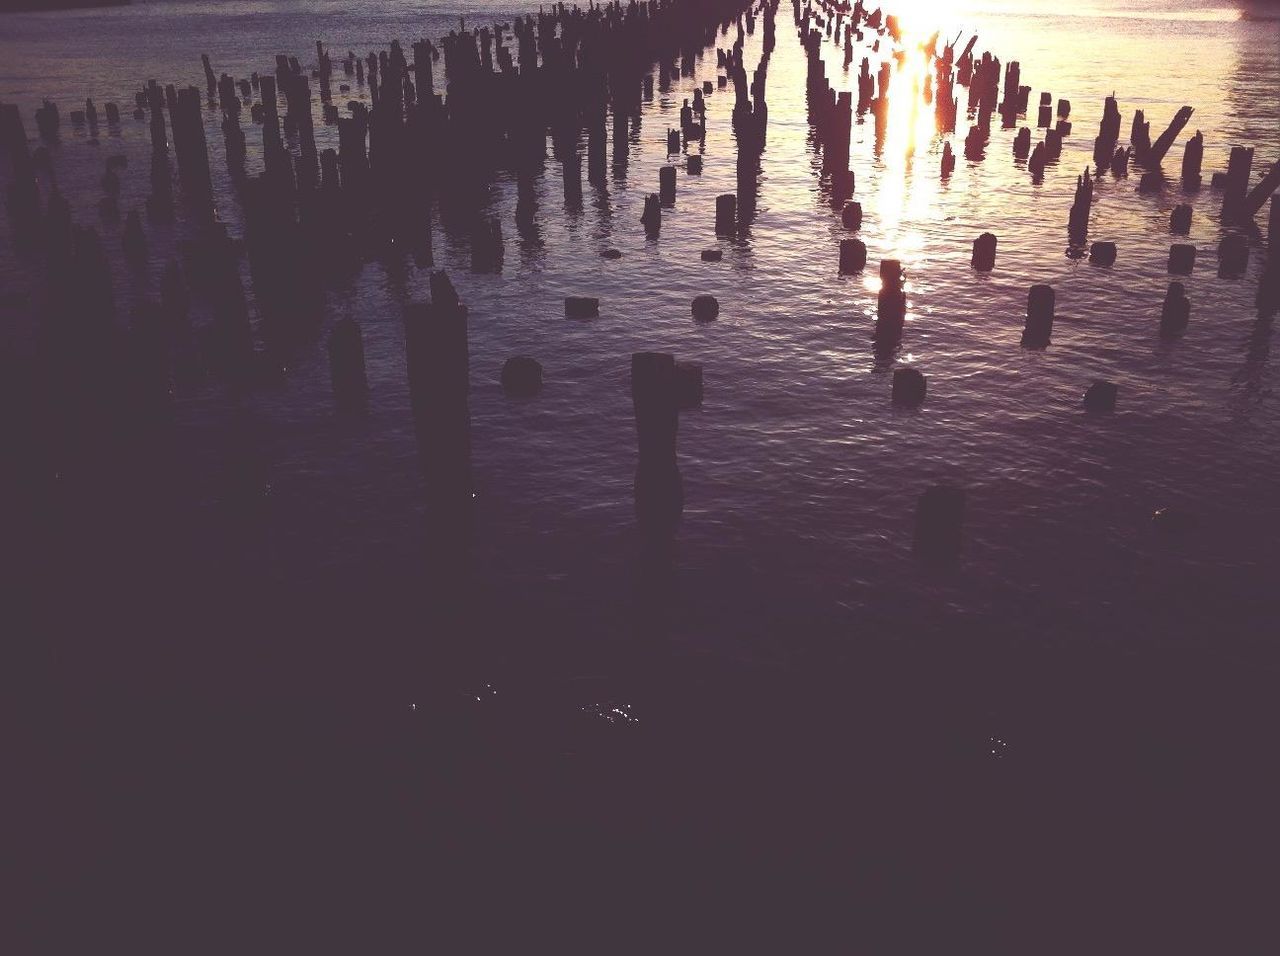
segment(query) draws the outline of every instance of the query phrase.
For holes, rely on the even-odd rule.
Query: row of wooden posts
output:
[[[828,80],[822,50],[826,41],[841,49],[846,72],[854,58],[853,39],[864,40],[865,29],[898,38],[891,22],[880,25],[880,12],[832,0],[792,0],[797,30],[806,53],[809,120],[823,152],[822,172],[845,230],[859,232],[863,221],[862,205],[852,198],[856,178],[849,166],[850,127],[854,110],[851,93],[836,91]],[[963,143],[966,160],[982,162],[989,141],[992,116],[998,112],[1005,128],[1013,128],[1028,108],[1031,88],[1022,84],[1020,63],[1007,64],[1000,95],[1000,61],[988,53],[974,57],[975,35],[958,55],[951,43],[938,50],[936,33],[920,51],[934,64],[922,93],[926,103],[933,99],[938,132],[955,131],[958,102],[955,86],[967,87],[967,109],[973,120]],[[1212,185],[1223,190],[1222,223],[1249,229],[1256,214],[1269,199],[1268,260],[1259,284],[1257,305],[1265,314],[1280,308],[1280,198],[1273,195],[1280,186],[1280,162],[1249,189],[1253,149],[1233,147],[1227,172],[1213,175]],[[1108,168],[1115,176],[1126,176],[1130,160],[1144,169],[1138,189],[1145,194],[1162,190],[1166,181],[1160,165],[1193,114],[1185,105],[1153,143],[1143,110],[1135,113],[1128,147],[1119,146],[1121,118],[1115,95],[1107,97],[1094,155],[1098,177]],[[1013,140],[1014,159],[1024,160],[1036,181],[1061,155],[1063,139],[1072,132],[1070,100],[1058,99],[1056,114],[1051,93],[1040,94],[1036,127],[1046,130],[1044,140],[1032,147],[1032,129],[1023,126]],[[875,337],[877,348],[890,351],[897,346],[905,312],[904,271],[898,260],[881,261]],[[892,67],[886,60],[873,77],[868,58],[863,58],[857,80],[857,113],[873,113],[877,156],[885,144]],[[1052,286],[1037,283],[1029,289],[1022,343],[1029,348],[1046,348],[1052,337],[1056,297]],[[963,512],[963,492],[934,488],[921,502],[919,525],[940,524],[948,541],[958,534],[956,523],[936,516]],[[1085,246],[1095,187],[1088,168],[1078,178],[1068,221],[1068,238],[1074,250]],[[1180,335],[1188,325],[1191,307],[1182,282],[1170,281],[1160,312],[1159,332],[1166,339]],[[1236,279],[1246,272],[1251,244],[1242,231],[1231,231],[1218,244],[1219,277]],[[893,389],[894,402],[913,406],[924,399],[926,379],[917,368],[895,370]],[[1184,190],[1200,189],[1204,139],[1198,130],[1185,144],[1181,178]],[[839,241],[839,273],[855,274],[866,268],[867,248],[860,239],[850,236]],[[1114,410],[1118,390],[1113,383],[1097,381],[1087,389],[1082,404],[1092,412]],[[998,239],[986,231],[973,242],[972,267],[981,273],[995,268]],[[1196,248],[1177,242],[1170,247],[1168,269],[1171,275],[1188,276],[1194,267]],[[1090,261],[1101,266],[1113,266],[1118,252],[1115,242],[1095,241],[1087,247]],[[1169,229],[1176,234],[1189,233],[1192,208],[1182,203],[1173,210]],[[955,156],[948,141],[940,159],[944,180],[955,170]],[[914,51],[898,50],[893,53],[898,62]]]
[[[357,268],[370,254],[397,244],[431,264],[431,209],[470,236],[473,269],[502,269],[502,225],[479,214],[495,171],[512,168],[518,181],[517,230],[536,228],[533,181],[544,163],[547,131],[562,167],[566,205],[582,202],[580,132],[587,131],[588,179],[599,185],[607,178],[607,115],[613,110],[613,173],[625,175],[629,134],[643,100],[653,96],[653,65],[662,90],[678,75],[691,75],[697,54],[733,25],[737,35],[730,50],[717,50],[720,88],[733,84],[738,189],[716,199],[715,233],[734,236],[750,226],[767,130],[766,83],[778,2],[650,0],[581,10],[560,5],[512,22],[516,54],[506,45],[506,24],[412,44],[412,64],[398,43],[362,59],[350,52],[340,61],[344,76],[368,87],[372,108],[351,100],[346,118],[333,103],[331,55],[317,42],[317,68],[310,77],[294,57],[279,56],[274,75],[218,76],[204,57],[207,103],[220,113],[227,167],[246,214],[244,243],[267,349],[286,349],[318,327],[322,304],[315,272]],[[253,334],[238,264],[241,247],[212,216],[212,180],[199,91],[149,83],[137,93],[135,116],[149,119],[152,146],[150,220],[173,216],[171,149],[194,236],[165,268],[159,304],[140,306],[125,352],[133,380],[131,410],[162,392],[165,334],[188,347],[192,297],[207,302],[214,317],[199,346],[209,369],[234,375],[254,355]],[[108,262],[96,231],[76,226],[56,185],[50,152],[60,121],[56,105],[46,103],[35,115],[43,146],[32,153],[17,108],[0,104],[0,150],[10,166],[9,210],[17,239],[42,249],[51,280],[45,344],[63,401],[63,422],[85,426],[91,393],[104,385],[99,355],[111,344],[114,311]],[[457,502],[470,500],[466,311],[443,272],[435,272],[430,303],[405,309],[412,406],[432,499]],[[854,38],[897,36],[896,22],[862,6],[792,0],[796,26],[806,55],[809,110],[834,204],[850,232],[863,225],[849,153],[853,111],[873,113],[878,149],[886,133],[891,70],[886,62],[873,78],[866,58],[860,66],[857,103],[827,81],[821,47],[831,40],[851,63]],[[702,367],[652,352],[633,356],[633,394],[640,448],[635,499],[640,517],[670,523],[683,503],[674,453],[677,412],[702,400]],[[997,111],[1008,129],[1027,110],[1030,88],[1021,84],[1020,65],[973,53],[976,37],[959,52],[928,44],[938,129],[955,130],[960,85],[976,120],[965,140],[966,158],[981,161]],[[1153,144],[1141,111],[1135,117],[1128,149],[1118,147],[1120,116],[1114,97],[1108,97],[1094,153],[1099,172],[1135,161],[1146,169],[1144,190],[1191,114],[1185,106]],[[359,405],[367,388],[359,327],[343,319],[329,341],[334,390],[341,405]],[[1222,180],[1224,221],[1250,220],[1277,185],[1279,166],[1250,191],[1251,150],[1236,148]],[[877,302],[876,348],[896,347],[906,312],[906,269],[897,260],[883,260]],[[1020,130],[1013,148],[1034,170],[1055,159],[1071,130],[1069,101],[1059,99],[1054,127],[1052,97],[1043,93],[1037,118],[1046,140],[1030,150],[1030,129]],[[964,497],[944,488],[920,501],[925,535],[951,541]],[[681,110],[681,127],[668,135],[668,154],[678,154],[705,139],[707,82]],[[1029,290],[1024,344],[1048,345],[1054,318],[1054,289],[1038,284]],[[655,237],[676,195],[675,166],[661,167],[658,192],[647,197],[641,225]],[[502,385],[513,395],[535,395],[543,374],[537,359],[519,355],[503,366]],[[1085,241],[1094,187],[1087,169],[1079,179],[1067,227],[1073,243]],[[146,237],[136,210],[129,213],[122,238],[127,263],[141,270],[149,261]],[[1184,329],[1191,309],[1181,283],[1172,282],[1162,308],[1162,333]],[[925,398],[926,378],[916,369],[895,371],[893,401],[916,406]],[[241,117],[246,102],[262,133],[263,172],[250,176]],[[317,150],[310,79],[318,79],[324,122],[337,125],[339,148]],[[1249,244],[1228,235],[1219,254],[1224,274],[1242,274]],[[1182,179],[1188,189],[1199,185],[1203,138],[1198,132],[1185,147]],[[840,272],[865,268],[866,246],[853,236],[840,242]],[[763,24],[762,54],[749,84],[742,52],[759,16]],[[1270,261],[1258,296],[1276,296],[1276,202],[1272,199]],[[987,232],[974,243],[973,267],[994,269],[997,239]],[[1194,246],[1174,245],[1169,272],[1186,275],[1194,261]],[[698,296],[691,312],[704,322],[719,313],[714,296]],[[1089,257],[1103,266],[1115,261],[1115,244],[1094,242]],[[104,177],[105,202],[117,193],[120,163],[112,159]],[[595,315],[597,300],[569,298],[566,315]],[[1086,404],[1095,409],[1114,403],[1114,389],[1091,389]],[[435,93],[433,64],[444,55],[446,95]],[[1175,233],[1188,230],[1190,206],[1179,206],[1170,225]],[[96,106],[71,115],[97,133]],[[42,179],[55,184],[42,212],[39,185]],[[688,153],[687,173],[700,173],[701,153]],[[107,125],[119,125],[119,109],[107,103]],[[956,162],[948,144],[943,155],[944,176]]]

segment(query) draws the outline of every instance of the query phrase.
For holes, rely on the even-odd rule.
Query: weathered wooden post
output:
[[[1047,284],[1031,285],[1028,295],[1027,314],[1021,343],[1028,348],[1044,348],[1050,343],[1055,315],[1055,290]]]
[[[582,208],[582,181],[581,158],[576,145],[566,147],[562,160],[563,182],[563,190],[566,207],[572,211]]]
[[[1110,266],[1115,263],[1117,256],[1117,248],[1116,243],[1108,241],[1100,241],[1090,244],[1089,262],[1102,266]]]
[[[431,275],[431,303],[405,305],[404,317],[411,400],[429,501],[445,508],[471,506],[469,415],[469,356],[466,307],[461,304],[447,275],[440,270]]]
[[[676,166],[666,165],[659,168],[659,195],[661,205],[668,208],[674,206],[676,199]]]
[[[1182,106],[1164,132],[1147,149],[1144,155],[1140,156],[1140,161],[1149,168],[1157,167],[1161,163],[1177,136],[1187,124],[1193,112],[1191,106]]]
[[[1201,132],[1197,131],[1186,143],[1182,165],[1181,180],[1185,189],[1192,190],[1199,188],[1202,180],[1201,173],[1204,140]]]
[[[1045,144],[1042,142],[1036,144],[1030,155],[1028,162],[1028,169],[1034,180],[1039,181],[1039,178],[1043,176],[1044,169],[1047,161],[1047,157]]]
[[[676,456],[678,420],[678,386],[675,358],[669,353],[639,352],[633,354],[631,364],[631,389],[639,452],[634,488],[637,517],[641,523],[666,525],[679,518],[683,505],[683,489]]]
[[[895,369],[892,377],[891,394],[891,400],[895,405],[914,408],[922,404],[926,396],[927,386],[926,378],[919,370],[909,367]]]
[[[1042,92],[1039,105],[1037,126],[1040,128],[1050,128],[1052,121],[1052,95],[1048,92]]]
[[[1074,242],[1083,243],[1087,234],[1088,225],[1093,195],[1093,187],[1087,166],[1082,174],[1078,178],[1073,203],[1069,216],[1069,237]]]
[[[1093,413],[1108,413],[1114,411],[1118,393],[1118,387],[1113,383],[1103,380],[1095,380],[1090,384],[1083,397],[1082,403],[1086,411]]]
[[[973,269],[984,272],[991,271],[994,267],[998,240],[994,233],[984,232],[973,243],[971,263]]]
[[[1172,338],[1182,333],[1189,323],[1190,303],[1185,294],[1184,288],[1181,282],[1174,281],[1169,284],[1162,307],[1160,327],[1160,333],[1163,338]]]
[[[1013,153],[1016,159],[1026,159],[1030,153],[1031,147],[1031,132],[1029,127],[1021,127],[1015,137],[1013,147]]]
[[[708,294],[701,294],[693,298],[691,305],[692,316],[696,321],[703,322],[713,321],[719,314],[719,303],[715,296]]]
[[[867,252],[865,244],[857,238],[845,238],[840,241],[839,250],[839,274],[844,275],[852,274],[862,271],[866,264]]]
[[[646,234],[649,238],[656,238],[660,232],[662,215],[659,194],[649,194],[645,199],[641,222],[644,227]]]
[[[1222,208],[1222,217],[1224,221],[1235,221],[1241,216],[1248,189],[1254,149],[1237,146],[1231,148]]]
[[[1197,251],[1195,245],[1178,243],[1171,245],[1168,260],[1168,270],[1169,274],[1190,275],[1194,267]]]
[[[565,317],[578,319],[595,318],[599,316],[599,299],[595,297],[570,296],[565,298]]]
[[[737,230],[737,198],[735,194],[722,194],[716,197],[715,229],[716,235],[733,236]]]

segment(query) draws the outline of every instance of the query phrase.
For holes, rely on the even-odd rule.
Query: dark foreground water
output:
[[[1010,154],[1012,131],[995,131],[985,160],[938,180],[942,141],[903,108],[877,156],[870,125],[854,125],[853,160],[871,263],[897,256],[910,272],[909,316],[899,349],[874,352],[875,281],[835,275],[840,224],[823,197],[805,109],[804,59],[784,4],[768,84],[770,123],[754,226],[734,242],[712,235],[714,196],[735,188],[729,93],[710,96],[703,177],[684,176],[656,243],[638,225],[690,78],[646,105],[627,172],[567,214],[554,160],[539,183],[539,237],[514,233],[515,180],[499,178],[491,201],[508,234],[502,275],[471,274],[468,243],[436,226],[435,253],[470,309],[475,530],[465,544],[442,544],[426,521],[405,370],[401,306],[426,295],[428,273],[410,260],[377,262],[325,292],[325,328],[346,315],[362,323],[372,395],[367,417],[335,413],[322,338],[254,389],[195,380],[179,386],[168,451],[89,487],[61,475],[9,506],[21,751],[37,949],[74,952],[71,940],[176,952],[292,951],[301,939],[381,952],[460,922],[479,951],[518,931],[527,950],[602,920],[597,948],[686,951],[698,940],[655,928],[710,916],[718,941],[785,914],[781,951],[960,952],[1272,951],[1258,915],[1274,892],[1276,770],[1280,427],[1270,324],[1253,305],[1266,242],[1255,230],[1245,278],[1217,278],[1220,194],[1206,186],[1233,144],[1256,146],[1255,171],[1280,158],[1280,26],[1209,5],[1148,3],[1071,11],[1039,3],[903,5],[910,29],[977,28],[979,47],[1021,62],[1023,82],[1072,101],[1075,132],[1039,185]],[[65,120],[54,163],[80,222],[94,222],[103,156],[127,154],[121,208],[146,196],[147,127],[130,119],[132,91],[148,79],[203,86],[199,53],[234,75],[271,70],[277,51],[314,59],[314,39],[361,53],[523,8],[326,2],[140,3],[125,9],[0,16],[0,100],[22,103],[29,133],[40,98],[57,99]],[[1135,178],[1099,180],[1089,236],[1119,244],[1112,269],[1067,256],[1066,215],[1107,95],[1115,91],[1125,122],[1141,107],[1157,134],[1183,103],[1206,138],[1204,190],[1138,196]],[[669,547],[646,547],[635,530],[629,355],[661,348],[706,365],[706,402],[680,419],[685,516]],[[916,495],[943,479],[969,491],[963,555],[955,568],[923,567],[911,550]],[[1191,327],[1174,343],[1157,336],[1173,205],[1194,206]],[[12,251],[0,225],[3,336],[22,355],[42,277]],[[1055,286],[1059,317],[1049,350],[1018,347],[1028,285]],[[92,145],[66,121],[87,95],[128,106],[120,133]],[[503,360],[524,352],[542,360],[548,385],[535,401],[507,400],[496,381]],[[890,372],[906,364],[929,376],[929,399],[915,412],[889,404]],[[220,218],[241,229],[213,112],[206,115]],[[122,268],[116,227],[106,226],[121,313],[157,285]],[[1079,397],[1095,377],[1120,384],[1115,415],[1085,416]],[[999,263],[989,276],[969,269],[970,241],[985,229],[999,234]],[[688,300],[705,291],[720,297],[720,320],[695,326]],[[600,319],[564,319],[563,297],[599,295]],[[1150,516],[1169,506],[1195,516],[1194,527],[1164,534]],[[713,50],[693,80],[716,76]],[[1185,134],[1164,165],[1176,173]]]

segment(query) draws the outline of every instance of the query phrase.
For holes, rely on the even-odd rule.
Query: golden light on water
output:
[[[874,194],[874,212],[882,226],[885,238],[894,257],[910,263],[926,243],[920,225],[939,216],[940,156],[943,139],[938,132],[933,93],[934,61],[924,48],[933,32],[924,11],[902,23],[902,57],[895,57],[890,43],[882,43],[882,62],[888,62],[891,69],[884,143],[877,158],[879,182]],[[872,277],[872,287],[879,288],[878,278]],[[879,63],[872,66],[873,74],[879,69]],[[931,94],[926,102],[926,89]]]

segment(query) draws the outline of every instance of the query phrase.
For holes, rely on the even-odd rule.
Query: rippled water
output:
[[[751,232],[731,242],[713,235],[714,196],[735,189],[729,93],[709,96],[704,174],[681,177],[656,242],[638,224],[683,98],[716,73],[714,53],[644,108],[626,178],[587,192],[582,212],[566,213],[554,159],[538,183],[538,242],[514,232],[515,180],[500,175],[491,200],[507,235],[503,274],[472,274],[467,240],[435,227],[435,254],[470,309],[472,450],[478,502],[474,543],[448,576],[465,611],[442,624],[431,615],[441,567],[430,559],[405,370],[402,304],[426,297],[428,272],[409,263],[371,262],[353,283],[327,291],[325,324],[353,315],[362,325],[372,396],[366,419],[335,414],[322,342],[295,355],[278,385],[242,392],[210,382],[177,394],[178,442],[162,483],[174,502],[170,586],[181,616],[147,652],[226,676],[264,668],[323,686],[372,685],[398,705],[435,680],[481,705],[537,674],[561,684],[570,711],[614,725],[679,728],[696,700],[730,724],[773,697],[752,685],[719,699],[702,674],[746,665],[819,683],[859,716],[862,758],[946,736],[956,720],[966,758],[1076,751],[1035,700],[1047,686],[1061,705],[1105,673],[1191,675],[1203,660],[1271,669],[1280,547],[1280,419],[1270,327],[1253,305],[1266,240],[1255,231],[1247,276],[1217,279],[1220,195],[1206,186],[1234,144],[1256,147],[1255,176],[1280,156],[1280,23],[1239,20],[1231,7],[1152,0],[1062,13],[1054,3],[903,3],[913,34],[978,30],[978,48],[1021,63],[1023,83],[1071,100],[1074,131],[1039,185],[1010,154],[1014,131],[994,129],[985,161],[961,160],[949,181],[939,180],[941,138],[919,137],[907,156],[909,117],[895,111],[885,152],[875,155],[871,122],[854,124],[852,157],[870,261],[866,276],[837,276],[838,216],[826,202],[806,114],[803,54],[784,3],[767,85],[770,125]],[[91,145],[66,119],[87,95],[132,106],[132,91],[149,79],[204,87],[199,54],[235,76],[271,69],[279,51],[312,63],[315,39],[359,53],[520,11],[524,5],[242,1],[223,3],[138,3],[125,9],[0,16],[0,98],[22,105],[30,134],[40,98],[56,99],[65,119],[54,162],[80,222],[94,221],[102,157],[121,151],[131,158],[120,205],[140,205],[146,194],[147,127],[125,116],[120,134]],[[655,348],[705,364],[704,406],[681,415],[679,448],[687,505],[666,567],[640,559],[632,503],[635,438],[627,379],[631,352]],[[1105,95],[1117,94],[1124,142],[1139,107],[1157,134],[1184,103],[1196,113],[1164,165],[1176,171],[1186,134],[1205,133],[1205,189],[1137,195],[1137,178],[1100,177],[1088,236],[1118,243],[1118,263],[1106,269],[1067,256],[1067,218],[1077,175],[1089,162]],[[964,552],[956,569],[923,568],[910,553],[915,497],[942,479],[969,490]],[[1173,205],[1194,206],[1191,327],[1174,343],[1157,337]],[[909,272],[909,311],[900,349],[888,358],[874,354],[875,264],[899,257]],[[7,223],[0,228],[0,268],[10,341],[28,341],[23,294],[40,282],[12,253]],[[1056,287],[1058,319],[1047,351],[1019,348],[1027,286],[1040,281]],[[103,615],[125,608],[87,659],[107,659],[154,598],[114,582]],[[518,353],[540,358],[548,384],[536,401],[509,401],[497,383],[502,361]],[[906,364],[928,375],[928,400],[915,412],[890,406],[890,371]],[[240,230],[213,111],[206,118],[220,217]],[[39,566],[110,574],[114,538]],[[1095,377],[1120,385],[1114,416],[1086,417],[1079,399]],[[126,278],[114,226],[105,226],[121,306],[157,287]],[[968,265],[973,237],[988,229],[1000,237],[996,271],[978,275]],[[1172,505],[1200,518],[1189,534],[1157,535],[1150,514]],[[566,320],[565,295],[599,296],[599,319]],[[702,292],[720,298],[718,322],[693,324],[688,302]],[[857,85],[827,44],[827,72],[838,89]],[[672,674],[692,674],[680,707],[664,707]],[[516,722],[546,702],[537,692],[510,705]],[[888,683],[874,664],[901,655],[910,663]],[[454,652],[419,660],[402,648],[445,644]],[[152,672],[143,661],[119,665],[141,682]],[[759,57],[760,30],[746,44],[748,71]],[[336,129],[316,125],[321,148],[336,145]],[[1177,713],[1180,694],[1169,691],[1160,719]],[[927,718],[907,712],[924,698],[937,707]],[[721,263],[700,262],[700,250],[723,248]]]
[[[508,229],[503,275],[471,274],[467,241],[436,228],[436,265],[448,269],[471,311],[473,451],[480,512],[473,565],[482,601],[524,602],[541,623],[538,656],[565,650],[568,671],[592,667],[576,656],[635,630],[631,484],[635,448],[626,370],[631,351],[661,348],[706,365],[706,403],[681,419],[680,455],[688,502],[676,546],[666,628],[678,646],[765,660],[831,653],[819,632],[846,643],[979,631],[1013,641],[1160,641],[1162,633],[1260,632],[1271,625],[1266,585],[1275,570],[1280,515],[1272,491],[1280,450],[1268,327],[1252,305],[1265,242],[1255,233],[1248,277],[1216,278],[1219,193],[1137,195],[1136,178],[1099,180],[1089,238],[1116,240],[1120,259],[1108,270],[1067,256],[1066,216],[1078,172],[1088,163],[1104,96],[1116,91],[1127,132],[1133,109],[1143,108],[1157,132],[1185,102],[1206,139],[1205,175],[1224,167],[1231,144],[1254,145],[1260,168],[1280,152],[1278,24],[1235,21],[1231,10],[1185,5],[1057,15],[1049,7],[929,7],[903,8],[908,31],[978,30],[979,48],[1022,63],[1023,82],[1072,101],[1074,133],[1040,185],[1011,156],[1012,131],[994,131],[986,159],[939,181],[940,140],[896,106],[884,154],[874,156],[871,124],[855,123],[852,161],[871,264],[865,277],[835,274],[840,222],[825,203],[805,108],[803,56],[784,6],[768,86],[770,129],[751,234],[729,243],[712,235],[714,195],[735,188],[728,95],[710,96],[703,176],[680,176],[678,202],[651,243],[637,224],[683,98],[715,71],[713,58],[645,108],[626,178],[589,192],[584,212],[565,213],[555,161],[538,182],[539,242],[514,236],[515,182],[500,176],[491,205]],[[214,383],[178,396],[192,498],[207,508],[226,497],[224,449],[251,447],[268,517],[243,555],[264,576],[313,582],[418,562],[421,502],[403,357],[402,303],[426,296],[426,269],[376,263],[327,298],[327,322],[351,314],[363,327],[373,399],[366,421],[335,416],[321,344],[295,357],[279,387],[242,396]],[[268,69],[277,50],[314,56],[314,36],[338,51],[444,33],[454,16],[388,3],[361,6],[254,3],[137,5],[128,9],[6,17],[0,94],[31,112],[41,96],[58,100],[65,115],[58,173],[81,221],[93,221],[98,163],[117,150],[131,156],[122,209],[145,197],[146,128],[126,117],[121,133],[93,146],[65,120],[82,95],[124,103],[146,78],[200,85],[200,52],[233,75]],[[964,558],[954,574],[924,572],[909,553],[915,496],[939,478],[970,491]],[[1194,316],[1186,336],[1172,344],[1156,336],[1173,204],[1191,201],[1200,263],[1187,285]],[[872,353],[876,261],[900,257],[910,274],[909,314],[900,349],[888,359]],[[1059,317],[1052,347],[1042,353],[1018,348],[1027,286],[1054,284]],[[536,402],[507,401],[496,382],[502,361],[523,352],[544,362],[548,386]],[[928,374],[928,402],[913,413],[889,405],[889,371],[906,364]],[[1094,377],[1120,384],[1119,412],[1100,420],[1083,415],[1079,396]],[[1172,541],[1152,533],[1151,512],[1172,504],[1201,517],[1196,534]],[[208,123],[220,217],[240,229],[212,112]],[[969,269],[970,241],[988,228],[1000,237],[998,268],[988,276]],[[568,293],[601,297],[599,320],[566,321],[560,303]],[[720,321],[695,326],[687,303],[704,291],[721,299]],[[2,261],[6,287],[35,286],[7,250]],[[828,71],[839,88],[853,81],[828,45]],[[121,303],[156,286],[135,287],[116,269]],[[720,245],[724,261],[703,264],[698,251]],[[336,128],[318,126],[322,147],[336,144]],[[747,42],[748,67],[758,58],[759,32]],[[617,262],[597,258],[606,245],[625,253]]]

